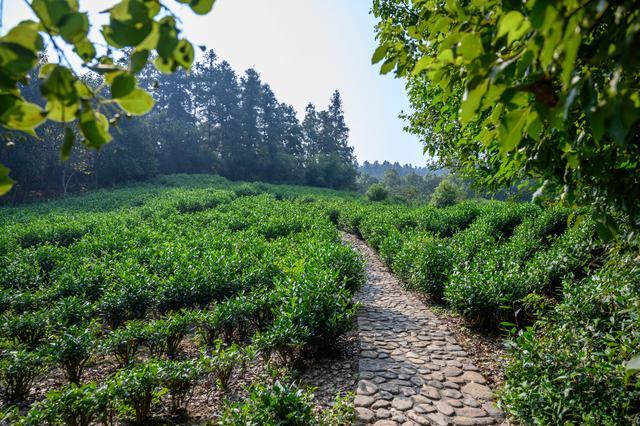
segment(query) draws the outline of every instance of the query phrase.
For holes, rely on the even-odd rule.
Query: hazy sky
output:
[[[402,82],[389,76],[380,76],[377,67],[371,65],[370,58],[376,46],[373,28],[376,20],[369,14],[371,0],[218,0],[212,12],[206,16],[196,16],[185,6],[175,5],[174,11],[182,17],[185,36],[195,45],[206,45],[231,64],[240,75],[248,67],[255,67],[264,82],[269,84],[280,101],[292,104],[302,114],[307,103],[312,102],[320,108],[325,108],[334,89],[338,89],[343,97],[346,121],[351,130],[350,140],[359,161],[387,160],[423,165],[425,161],[420,144],[416,138],[403,132],[403,122],[397,117],[401,110],[409,108]],[[31,16],[21,0],[5,0],[4,30],[21,20]],[[94,24],[103,23],[105,16],[97,13],[112,4],[114,0],[81,0],[81,8],[90,11]],[[96,35],[91,38],[98,41],[101,37]],[[97,34],[98,25],[93,30]]]

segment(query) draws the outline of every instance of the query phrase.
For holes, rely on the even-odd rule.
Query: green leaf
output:
[[[159,38],[156,49],[158,54],[161,58],[168,59],[172,57],[178,45],[178,36],[174,20],[169,18],[164,18],[159,27]]]
[[[523,130],[528,118],[529,108],[524,109],[519,109],[511,111],[505,115],[505,116],[502,120],[502,125],[500,131],[500,145],[502,153],[506,153],[511,151],[517,147],[523,136]]]
[[[123,73],[116,76],[113,81],[111,85],[111,94],[114,99],[118,98],[122,98],[128,95],[135,89],[136,85],[136,78],[132,75],[128,73]]]
[[[98,149],[105,144],[111,141],[112,137],[109,133],[109,124],[107,118],[102,114],[90,109],[82,111],[80,118],[80,128],[82,133],[86,140],[86,144],[91,147]]]
[[[375,51],[372,57],[372,64],[375,64],[381,61],[385,56],[389,49],[389,45],[383,44],[378,47]]]
[[[57,99],[52,100],[47,102],[45,109],[47,112],[47,118],[54,121],[61,122],[71,122],[76,118],[76,114],[79,108],[78,103],[73,103],[69,105],[65,105]]]
[[[195,58],[195,52],[192,44],[186,40],[180,40],[177,47],[174,52],[174,58],[177,63],[181,65],[184,69],[189,70]]]
[[[89,21],[87,13],[79,13],[77,12],[66,15],[63,19],[60,26],[60,34],[66,41],[72,44],[78,43],[85,39],[89,30]]]
[[[18,45],[35,53],[44,50],[44,43],[42,38],[38,31],[38,28],[36,23],[32,21],[23,21],[14,27],[4,36],[0,40],[5,43],[10,43]]]
[[[64,132],[64,140],[61,148],[60,155],[60,160],[64,161],[68,160],[71,150],[73,146],[75,137],[73,131],[70,127],[65,127]]]
[[[141,43],[151,32],[153,28],[153,21],[149,16],[150,10],[142,0],[123,0],[110,10],[110,24],[103,26],[102,31],[103,35],[109,44],[115,47],[120,48],[128,46],[134,47]]]
[[[150,94],[144,90],[137,87],[126,96],[116,100],[123,110],[133,115],[141,115],[150,111],[154,105],[154,101]]]
[[[92,60],[96,56],[97,52],[93,44],[86,38],[76,43],[74,47],[74,51],[84,62],[88,62]]]
[[[640,355],[635,356],[625,363],[625,367],[627,374],[636,374],[640,372]]]
[[[205,15],[210,12],[216,0],[191,0],[190,6],[195,13],[201,15]]]
[[[46,114],[38,105],[23,100],[12,95],[0,95],[0,123],[11,129],[26,131],[33,130],[44,121]]]
[[[416,63],[413,70],[412,71],[412,75],[414,76],[418,75],[429,68],[434,60],[429,56],[425,56],[416,62]]]
[[[388,59],[383,64],[380,70],[381,74],[387,74],[392,71],[395,67],[397,62],[396,58],[390,58]]]
[[[474,118],[482,102],[482,98],[487,91],[488,83],[487,81],[483,81],[472,89],[465,92],[461,105],[460,114],[460,119],[463,124],[466,124]]]
[[[0,165],[0,196],[4,195],[10,191],[12,187],[14,182],[9,176],[10,170],[1,164]]]
[[[55,64],[44,81],[41,85],[41,92],[44,97],[49,100],[57,100],[67,105],[77,102],[78,96],[74,83],[76,79],[68,68]]]
[[[498,27],[498,32],[496,38],[500,38],[505,35],[512,32],[517,30],[519,26],[523,23],[524,19],[523,15],[517,11],[510,11],[501,18]]]
[[[139,72],[146,66],[150,53],[148,50],[144,50],[135,52],[131,55],[130,66],[130,72],[134,74]]]
[[[157,69],[161,72],[165,74],[171,74],[177,69],[177,65],[173,58],[168,58],[166,59],[159,56],[155,59],[154,63]]]
[[[62,0],[33,0],[31,3],[31,7],[35,10],[37,15],[46,29],[53,32],[54,36],[57,34],[57,30],[66,15],[73,13],[78,11],[78,5],[76,1]]]
[[[483,47],[482,42],[479,36],[475,34],[469,33],[462,37],[456,52],[461,55],[465,59],[470,61],[476,58],[481,55],[484,51]]]
[[[444,65],[448,64],[452,64],[454,62],[454,58],[453,51],[450,49],[445,49],[438,54],[437,59]]]

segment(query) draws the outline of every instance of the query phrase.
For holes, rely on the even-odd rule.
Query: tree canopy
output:
[[[151,111],[143,116],[121,119],[112,129],[113,141],[98,150],[73,149],[66,161],[59,161],[59,150],[64,143],[65,127],[75,135],[79,134],[77,123],[47,122],[38,127],[39,140],[31,136],[20,136],[14,132],[0,130],[0,139],[8,142],[0,144],[0,162],[10,168],[15,184],[6,202],[65,193],[71,191],[108,187],[130,181],[147,179],[158,174],[192,173],[215,173],[234,180],[256,180],[278,183],[306,184],[345,189],[355,184],[356,164],[348,139],[349,130],[346,126],[340,95],[336,90],[323,110],[310,104],[302,124],[298,119],[297,112],[291,105],[281,102],[256,70],[250,69],[239,76],[226,61],[219,59],[213,51],[208,51],[193,67],[191,72],[162,73],[150,64],[137,74],[138,86],[152,94],[156,101]],[[37,77],[21,88],[25,99],[37,105],[44,105],[46,101],[41,94]],[[89,72],[82,78],[91,86],[100,85],[101,76]],[[37,75],[38,68],[31,73]]]
[[[634,1],[615,1],[567,0],[556,2],[541,0],[522,1],[490,0],[486,1],[374,0],[373,12],[378,19],[377,34],[379,46],[372,58],[374,63],[382,62],[381,71],[406,78],[413,112],[407,116],[409,130],[423,138],[426,153],[436,158],[440,165],[472,177],[485,187],[509,186],[523,179],[534,178],[544,182],[542,190],[552,193],[573,205],[595,205],[602,235],[615,233],[616,223],[609,214],[609,207],[624,212],[632,225],[640,227],[640,125],[640,55],[640,10]]]
[[[151,110],[155,102],[147,91],[138,86],[136,76],[151,59],[159,71],[169,74],[181,69],[189,70],[194,60],[194,46],[181,36],[180,22],[164,0],[122,0],[104,12],[109,14],[109,23],[101,28],[102,41],[96,42],[89,39],[90,20],[87,12],[80,12],[80,0],[25,0],[37,20],[25,20],[9,30],[0,40],[0,123],[3,127],[36,135],[36,128],[47,121],[68,123],[77,121],[84,146],[97,149],[112,140],[109,126],[118,121],[121,115],[141,115]],[[40,90],[47,103],[43,106],[25,100],[22,89],[35,67],[39,67]],[[104,77],[100,85],[92,86],[85,81],[67,56],[71,50],[84,69],[93,71]],[[210,12],[216,0],[174,0],[178,3],[188,4],[194,13],[203,15]],[[13,183],[9,176],[9,169],[0,164],[0,196],[10,190]],[[60,148],[61,158],[67,158],[74,143],[74,131],[64,131],[64,140]],[[39,62],[48,46],[58,58],[40,66]],[[126,63],[117,60],[123,49],[129,49]]]

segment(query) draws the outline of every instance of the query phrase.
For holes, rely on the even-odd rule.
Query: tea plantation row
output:
[[[213,179],[193,179],[193,189],[171,189],[165,184],[186,179],[175,176],[162,184],[103,193],[2,211],[0,246],[0,384],[3,395],[5,422],[27,424],[145,423],[153,416],[171,416],[188,413],[195,392],[207,389],[226,395],[243,380],[244,371],[257,365],[290,366],[335,342],[336,338],[351,326],[354,312],[352,295],[364,278],[362,262],[353,251],[341,243],[337,229],[327,218],[314,212],[302,191],[283,187],[278,195],[264,194],[261,185],[236,185]],[[264,371],[243,401],[218,407],[216,411],[223,424],[245,424],[246,411],[253,413],[251,424],[258,424],[281,412],[289,412],[302,424],[318,422],[341,424],[335,411],[320,416],[312,410],[308,393],[286,382],[272,382]]]
[[[466,202],[444,209],[390,205],[375,205],[342,200],[327,209],[338,226],[360,236],[376,249],[387,264],[412,289],[424,292],[458,312],[473,326],[518,330],[506,371],[506,383],[499,392],[500,402],[509,414],[525,424],[632,424],[640,419],[640,380],[625,371],[625,362],[640,353],[640,264],[636,249],[623,243],[604,245],[596,237],[596,225],[586,216],[572,216],[570,211],[559,207],[544,209],[530,204],[494,202]]]

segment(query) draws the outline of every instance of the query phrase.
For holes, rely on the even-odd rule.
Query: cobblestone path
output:
[[[392,425],[486,425],[503,423],[503,417],[492,401],[492,392],[482,374],[472,363],[447,326],[414,295],[403,289],[397,279],[381,262],[373,250],[354,236],[345,235],[345,239],[364,256],[367,262],[368,280],[355,298],[363,304],[358,316],[359,337],[361,353],[358,368],[358,379],[355,402],[358,424],[383,426]]]

